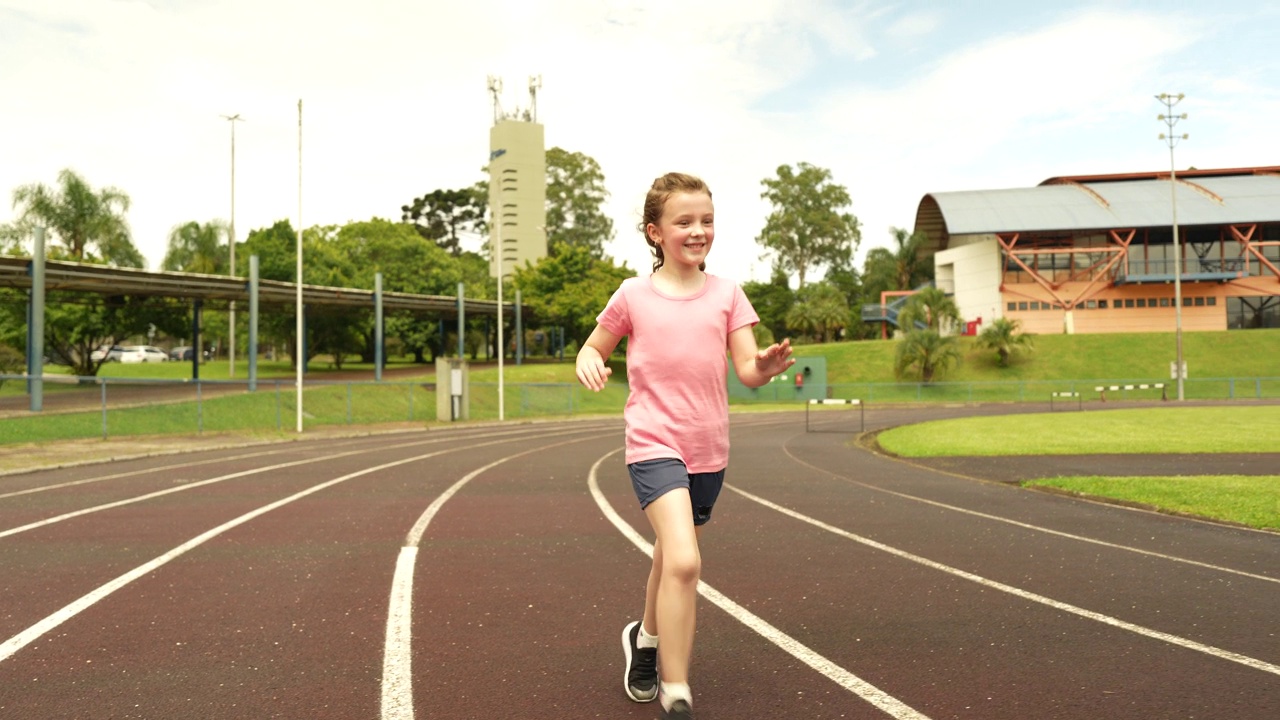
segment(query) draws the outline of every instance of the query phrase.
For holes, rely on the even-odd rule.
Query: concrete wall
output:
[[[935,255],[935,277],[937,286],[945,292],[952,294],[963,320],[967,322],[982,318],[984,327],[1002,315],[1003,304],[1000,290],[1001,276],[1001,257],[998,244],[992,235],[980,236],[961,236],[953,238],[952,247]]]

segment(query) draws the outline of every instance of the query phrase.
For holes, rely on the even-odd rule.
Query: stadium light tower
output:
[[[1184,391],[1184,382],[1185,370],[1183,358],[1182,327],[1182,304],[1181,281],[1182,268],[1176,202],[1176,168],[1174,162],[1174,149],[1180,140],[1188,139],[1188,134],[1175,134],[1174,128],[1180,120],[1188,119],[1186,113],[1175,115],[1172,109],[1185,98],[1184,94],[1162,93],[1154,97],[1166,106],[1166,113],[1160,114],[1157,119],[1168,127],[1168,133],[1160,133],[1158,137],[1168,144],[1170,156],[1170,175],[1172,218],[1172,239],[1174,252],[1176,363],[1174,372],[1177,386],[1177,399],[1182,402],[1185,398]]]

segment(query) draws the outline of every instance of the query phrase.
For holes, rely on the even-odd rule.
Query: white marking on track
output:
[[[457,481],[433,501],[413,525],[398,556],[392,585],[386,630],[382,683],[381,720],[410,720],[414,719],[412,664],[412,588],[418,547],[427,528],[442,506],[474,478],[495,467],[518,457],[594,438],[595,436],[564,441],[551,445],[537,447],[507,456],[472,471]]]
[[[216,537],[262,515],[320,491],[357,477],[456,451],[507,442],[508,437],[490,442],[439,450],[357,471],[316,485],[242,515],[201,534],[163,554],[100,586],[0,644],[0,662],[4,661],[33,641],[129,584]]]
[[[1059,610],[1148,637],[1273,674],[1280,675],[1280,666],[1226,650],[1128,622],[995,581],[957,568],[940,563],[850,532],[805,515],[733,486],[726,484],[725,487],[748,499],[778,512],[826,531],[898,557],[1000,591]]]
[[[997,516],[912,495],[869,484],[816,466],[797,457],[784,444],[783,450],[794,462],[839,479],[869,489],[914,501],[1043,533],[1106,547],[1227,573],[1280,584],[1280,578],[1257,574],[1130,546],[1122,545],[1030,524],[1008,518]]]
[[[927,716],[838,665],[796,640],[730,599],[702,580],[698,584],[698,592],[731,616],[781,649],[829,679],[897,720],[928,720]],[[611,452],[599,458],[590,470],[588,481],[590,492],[603,513],[620,532],[651,559],[654,548],[614,510],[598,487],[597,470],[605,460],[622,449]]]
[[[262,467],[199,481],[66,513],[6,530],[0,530],[0,538],[6,537],[85,515],[128,505],[229,480],[300,465],[326,461],[376,451],[400,449],[443,442],[447,438],[435,438],[428,440],[419,439],[411,442],[365,448]],[[476,438],[499,435],[505,438],[511,435],[507,433],[476,434]]]

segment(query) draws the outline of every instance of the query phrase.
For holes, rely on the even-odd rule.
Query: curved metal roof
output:
[[[1163,175],[1053,178],[1039,186],[1026,188],[930,193],[921,200],[917,213],[916,230],[928,233],[932,250],[945,248],[951,235],[1015,232],[1095,231],[1123,228],[1162,227],[1171,225],[1173,204],[1168,173]],[[1219,171],[1196,171],[1178,176],[1175,191],[1179,225],[1220,225],[1246,223],[1280,222],[1280,175],[1263,168],[1251,170]]]

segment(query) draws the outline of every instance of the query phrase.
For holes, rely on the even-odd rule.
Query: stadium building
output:
[[[1279,166],[1178,172],[1173,186],[1168,172],[1050,178],[1031,188],[930,193],[919,204],[914,230],[927,236],[925,251],[934,254],[936,285],[953,296],[971,333],[1000,316],[1021,321],[1023,330],[1034,333],[1081,333],[1173,331],[1175,291],[1174,209],[1181,260],[1182,324],[1187,331],[1280,327],[1280,170]]]

